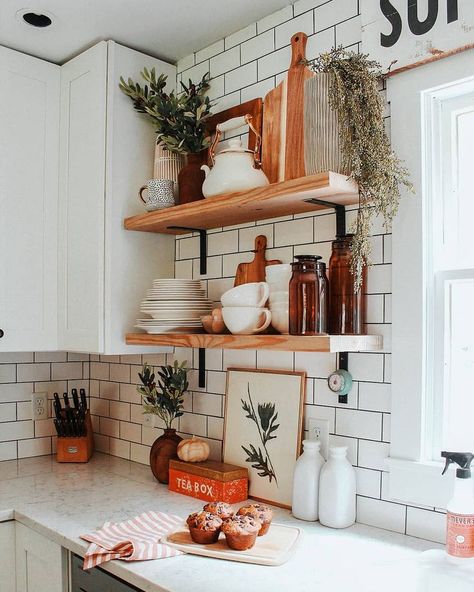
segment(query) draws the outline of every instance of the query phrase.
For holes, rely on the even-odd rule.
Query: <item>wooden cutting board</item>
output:
[[[162,542],[170,546],[188,553],[220,559],[271,566],[283,565],[291,556],[301,533],[300,528],[281,525],[272,523],[267,534],[257,538],[255,545],[250,549],[243,551],[234,551],[227,546],[225,536],[221,533],[219,539],[216,544],[204,545],[194,543],[186,525],[163,538]]]
[[[292,179],[305,176],[304,141],[304,82],[315,74],[305,65],[306,53],[307,35],[301,31],[291,37],[292,57],[287,76],[278,86],[267,94],[264,100],[264,113],[262,147],[262,167],[271,183]]]
[[[240,263],[237,268],[234,286],[236,286],[247,283],[265,281],[266,272],[265,274],[266,266],[270,265],[281,264],[281,260],[266,260],[265,257],[267,242],[266,236],[260,235],[255,238],[255,255],[253,261],[249,263]]]

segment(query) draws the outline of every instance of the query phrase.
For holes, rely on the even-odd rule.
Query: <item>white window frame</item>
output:
[[[427,226],[432,220],[431,203],[436,179],[435,155],[426,148],[430,146],[432,111],[435,107],[435,95],[437,91],[447,92],[448,87],[474,76],[474,51],[469,51],[396,75],[388,81],[387,89],[391,110],[391,138],[393,148],[409,169],[415,190],[415,197],[408,192],[403,196],[398,215],[393,223],[392,252],[393,295],[392,300],[392,405],[390,457],[388,463],[390,474],[389,496],[394,500],[444,509],[452,493],[453,478],[441,475],[442,463],[428,461],[432,450],[426,451],[426,433],[430,427],[426,412],[432,402],[428,380],[427,364],[433,352],[428,351],[426,336],[430,330],[428,313],[435,305],[435,292],[434,279],[429,272],[431,265],[425,258],[424,246],[428,236]]]

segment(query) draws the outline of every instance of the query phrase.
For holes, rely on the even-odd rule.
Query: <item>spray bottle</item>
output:
[[[454,493],[447,506],[447,526],[446,549],[448,555],[457,558],[474,558],[474,492],[470,466],[474,458],[474,454],[467,452],[453,452],[443,451],[440,455],[447,460],[442,474],[446,473],[451,462],[457,464]]]

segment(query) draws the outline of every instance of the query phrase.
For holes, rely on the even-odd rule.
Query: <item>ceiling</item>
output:
[[[64,62],[102,39],[111,39],[128,46],[172,62],[202,48],[291,3],[291,0],[93,0],[0,0],[0,44],[59,64]],[[44,13],[52,18],[53,23],[49,28],[38,29],[26,24],[16,13],[25,9],[38,13]]]

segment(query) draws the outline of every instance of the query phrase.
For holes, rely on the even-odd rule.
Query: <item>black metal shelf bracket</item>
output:
[[[207,230],[203,229],[192,228],[179,226],[168,226],[168,230],[184,230],[190,232],[195,232],[199,233],[200,243],[200,275],[207,275]]]
[[[198,385],[201,389],[206,387],[206,352],[205,348],[199,348],[198,355]]]
[[[338,357],[338,368],[344,370],[348,371],[349,352],[339,352]],[[344,395],[339,395],[338,400],[339,404],[347,404],[348,402],[348,395],[346,394]]]
[[[338,204],[315,198],[305,199],[306,202],[311,204],[325,206],[328,208],[334,208],[336,215],[336,235],[341,236],[346,234],[346,209],[344,205]]]

